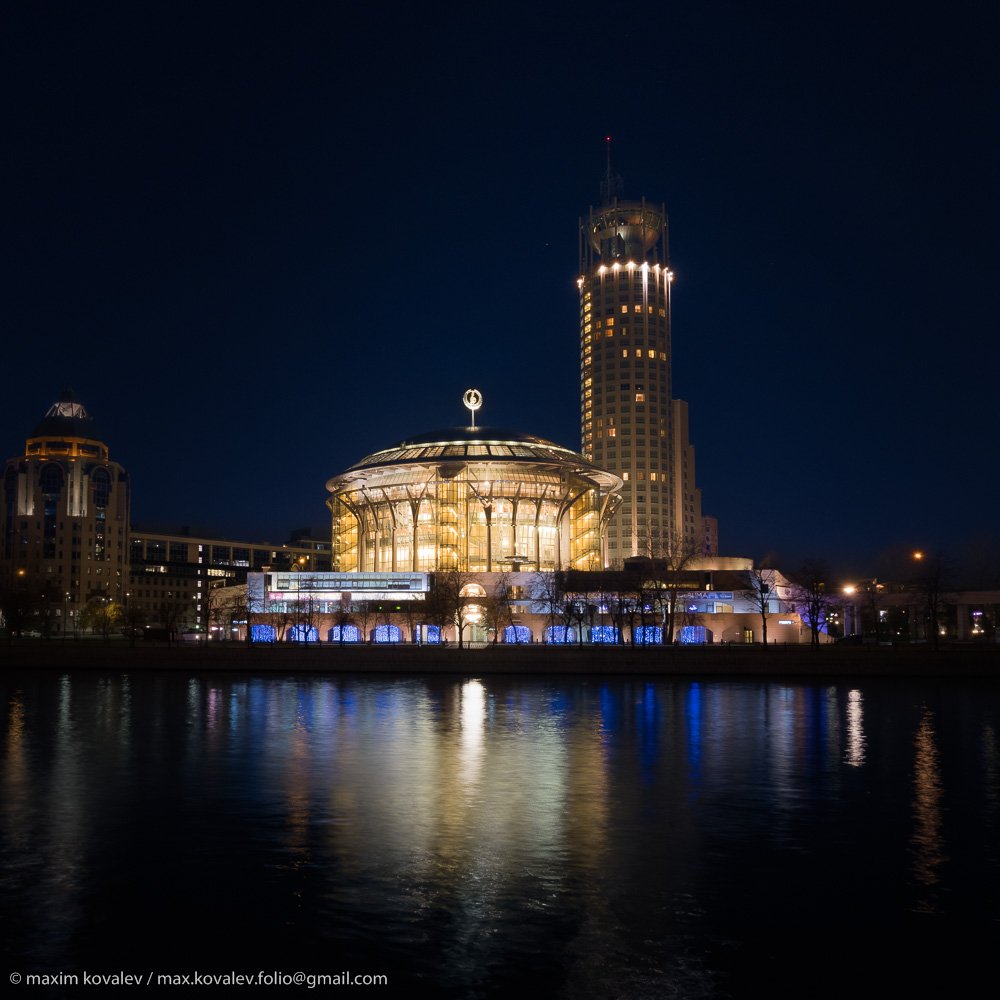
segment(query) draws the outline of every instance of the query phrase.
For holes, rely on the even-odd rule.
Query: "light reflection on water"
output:
[[[1,768],[4,947],[11,967],[120,965],[122,949],[166,967],[191,965],[196,957],[219,969],[244,957],[268,967],[297,962],[315,970],[394,971],[397,983],[432,985],[441,995],[488,996],[523,987],[527,975],[555,996],[725,996],[762,977],[774,984],[834,940],[846,949],[863,949],[874,928],[906,931],[914,914],[935,920],[934,933],[972,921],[995,927],[998,918],[997,828],[996,686],[918,690],[906,683],[849,685],[578,679],[249,678],[34,673],[7,676]]]

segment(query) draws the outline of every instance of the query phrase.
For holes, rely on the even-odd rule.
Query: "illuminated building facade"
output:
[[[24,454],[6,461],[0,529],[0,570],[5,586],[22,588],[43,598],[56,614],[71,618],[86,603],[99,600],[120,602],[126,593],[130,492],[129,478],[122,466],[110,460],[108,448],[82,403],[68,390],[51,407],[27,439]]]
[[[620,181],[612,176],[610,168],[603,188],[604,204],[580,221],[580,274],[579,278],[582,454],[623,480],[623,505],[609,528],[608,552],[610,566],[620,566],[628,556],[664,556],[680,547],[693,552],[703,550],[701,498],[695,483],[695,454],[689,442],[687,404],[672,396],[671,299],[673,275],[669,265],[668,222],[665,206],[619,198]]]
[[[602,568],[606,558],[606,526],[620,503],[621,481],[578,454],[543,439],[511,431],[472,427],[451,428],[413,437],[365,458],[327,483],[332,521],[333,569],[340,572],[426,572],[456,570],[464,572],[535,571]]]
[[[331,569],[329,541],[309,538],[303,529],[283,545],[218,537],[186,528],[171,532],[156,531],[133,525],[129,546],[130,580],[126,601],[131,620],[153,628],[168,628],[177,632],[203,632],[211,627],[209,593],[215,589],[246,583],[249,573],[266,569],[323,572]]]

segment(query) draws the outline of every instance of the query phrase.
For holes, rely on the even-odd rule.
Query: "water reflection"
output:
[[[914,737],[907,691],[873,686],[651,681],[643,679],[465,680],[100,676],[82,674],[9,677],[4,699],[0,860],[8,889],[2,913],[12,955],[72,965],[122,939],[154,958],[179,925],[223,954],[362,956],[375,969],[388,965],[455,995],[485,995],[501,981],[516,989],[528,970],[553,995],[711,995],[740,961],[750,961],[754,928],[775,927],[766,954],[779,953],[803,926],[843,928],[868,912],[887,926],[901,919],[895,902],[919,890],[919,908],[934,911],[959,866],[945,862],[943,802],[947,787],[940,757],[946,711],[923,709]],[[997,749],[990,718],[1000,699],[977,692],[950,714],[974,722],[973,758],[956,774],[975,774],[984,788],[970,799],[987,815],[997,802]],[[977,864],[976,879],[997,886],[996,857]]]
[[[946,860],[942,830],[942,804],[943,790],[932,713],[924,708],[915,738],[913,815],[914,825],[911,840],[914,876],[919,885],[926,890],[937,889],[941,880],[941,869]],[[919,911],[931,912],[937,907],[937,893],[925,890],[919,894],[916,906]]]
[[[847,713],[847,736],[846,761],[850,766],[859,767],[865,763],[865,747],[863,697],[862,692],[857,689],[853,689],[848,692]]]

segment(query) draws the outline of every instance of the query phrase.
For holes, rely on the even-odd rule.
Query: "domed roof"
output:
[[[600,482],[607,488],[620,488],[620,479],[594,465],[582,455],[545,439],[509,429],[486,427],[451,427],[410,436],[393,446],[369,455],[353,465],[344,473],[331,479],[328,488],[340,481],[357,479],[358,473],[394,466],[434,466],[456,462],[544,464],[569,469]]]
[[[405,448],[423,444],[466,442],[482,443],[491,441],[500,442],[522,442],[559,448],[560,446],[541,438],[505,428],[459,426],[440,429],[405,438],[397,447]]]
[[[72,389],[65,389],[57,400],[48,410],[29,436],[30,438],[47,437],[61,437],[84,438],[92,440],[102,440],[100,431]]]

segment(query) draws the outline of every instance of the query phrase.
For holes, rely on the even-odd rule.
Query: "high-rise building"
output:
[[[602,190],[603,204],[580,221],[580,331],[582,452],[587,459],[623,479],[623,502],[608,531],[608,563],[619,567],[628,556],[662,557],[683,551],[700,551],[702,530],[701,497],[695,483],[695,454],[688,437],[687,403],[672,396],[671,299],[673,276],[669,263],[668,222],[665,206],[620,198],[621,181],[611,173],[610,162]]]
[[[6,589],[37,595],[46,613],[62,618],[62,628],[87,602],[121,602],[126,591],[130,500],[129,478],[121,465],[110,460],[108,447],[82,403],[67,389],[49,409],[27,439],[24,454],[7,460],[4,476],[4,494],[0,520],[0,574]]]

